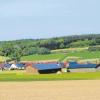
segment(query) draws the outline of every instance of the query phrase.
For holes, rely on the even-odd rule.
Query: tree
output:
[[[42,47],[43,48],[38,48],[38,54],[50,54],[50,50],[46,48]]]

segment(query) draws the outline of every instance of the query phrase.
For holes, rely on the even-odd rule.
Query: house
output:
[[[7,70],[12,70],[21,69],[25,69],[25,65],[23,63],[19,63],[13,64],[6,63],[5,65],[4,63],[4,69]]]
[[[95,64],[88,63],[86,64],[80,64],[76,62],[69,62],[68,71],[71,72],[91,72],[100,71],[100,65],[98,64],[99,65]]]
[[[39,63],[35,64],[30,64],[30,65],[26,67],[26,72],[29,73],[45,73],[43,74],[50,73],[58,73],[56,72],[61,71],[62,67],[63,67],[62,64],[58,63]]]

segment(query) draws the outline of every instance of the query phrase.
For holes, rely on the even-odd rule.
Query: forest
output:
[[[82,47],[90,47],[89,50],[94,50],[96,49],[93,49],[95,45],[96,46],[100,45],[100,34],[89,34],[87,35],[77,35],[69,36],[59,37],[44,39],[24,39],[20,40],[6,41],[1,41],[0,44],[0,55],[2,56],[9,57],[13,59],[20,59],[21,56],[24,56],[36,54],[50,54],[51,52],[51,50],[62,49],[67,48]],[[96,50],[100,50],[100,47],[99,49],[97,48]]]

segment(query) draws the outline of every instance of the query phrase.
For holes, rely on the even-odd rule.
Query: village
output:
[[[88,63],[90,62],[84,63],[78,63],[77,61],[73,61],[67,62],[68,61],[62,62],[58,62],[54,61],[50,62],[37,62],[39,63],[35,62],[17,62],[17,64],[14,60],[13,62],[3,63],[0,64],[0,70],[3,71],[11,71],[15,70],[18,71],[23,70],[27,73],[36,74],[48,74],[55,73],[59,74],[63,73],[78,72],[96,72],[100,71],[100,63]]]

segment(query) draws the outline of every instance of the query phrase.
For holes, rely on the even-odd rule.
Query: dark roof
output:
[[[69,67],[67,68],[71,69],[84,68],[96,68],[97,64],[90,64],[92,63],[84,64],[80,64],[76,62],[70,62],[69,65]]]
[[[44,70],[57,69],[62,68],[61,64],[53,63],[50,63],[46,64],[33,64],[33,67],[37,68],[39,70]]]
[[[21,63],[16,63],[15,65],[18,67],[25,67],[25,64]]]
[[[3,67],[10,68],[11,66],[11,64],[7,63],[3,65],[5,66]]]

